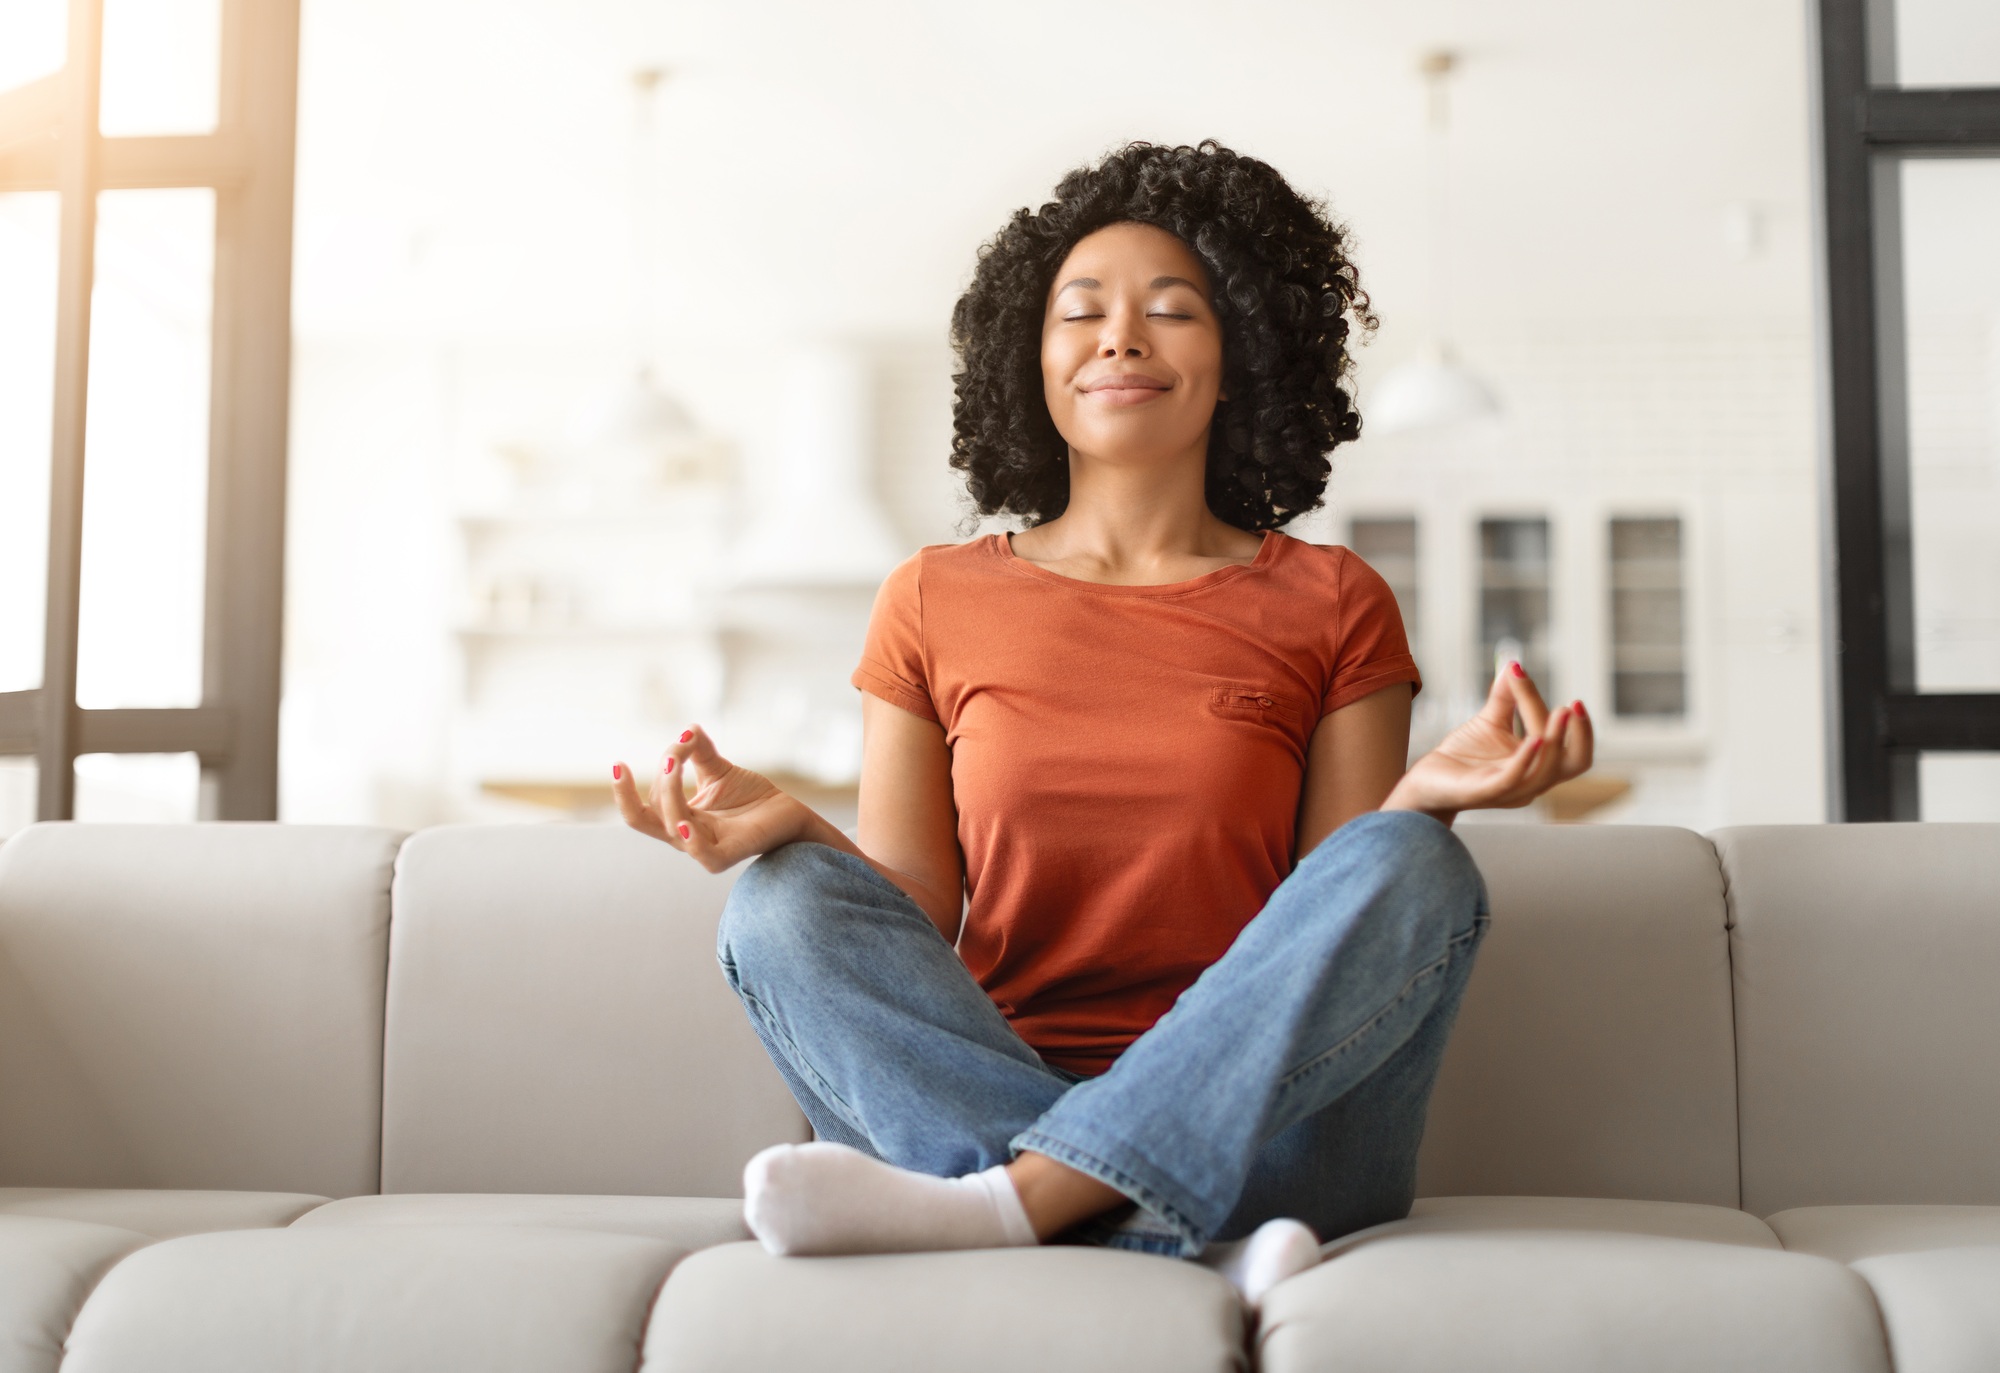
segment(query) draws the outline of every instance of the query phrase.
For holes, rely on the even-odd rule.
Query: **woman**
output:
[[[1550,712],[1517,663],[1502,668],[1483,711],[1406,771],[1411,698],[1420,685],[1391,593],[1357,557],[1276,532],[1321,501],[1332,449],[1360,432],[1348,389],[1350,329],[1374,326],[1341,231],[1268,166],[1210,143],[1189,149],[1134,144],[1066,177],[1039,211],[1021,210],[986,249],[952,320],[958,371],[953,456],[981,513],[1019,517],[1022,532],[926,549],[891,573],[878,598],[858,672],[866,733],[857,840],[763,779],[724,760],[698,727],[680,735],[642,798],[629,768],[613,769],[625,821],[717,871],[754,856],[724,912],[718,956],[819,1140],[760,1153],[745,1173],[748,1224],[772,1252],[804,1254],[999,1246],[1066,1238],[1175,1255],[1216,1257],[1249,1297],[1317,1258],[1317,1239],[1406,1214],[1427,1097],[1486,916],[1478,873],[1448,828],[1461,809],[1520,806],[1590,764],[1592,729],[1580,701]]]

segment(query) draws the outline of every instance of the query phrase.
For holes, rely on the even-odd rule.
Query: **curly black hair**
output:
[[[1361,422],[1349,389],[1351,330],[1373,331],[1377,322],[1348,255],[1348,232],[1327,217],[1323,203],[1295,191],[1273,167],[1207,140],[1193,147],[1132,143],[1062,177],[1051,200],[1033,212],[1023,207],[980,252],[973,279],[952,313],[951,339],[957,358],[951,466],[963,472],[975,507],[981,515],[1010,514],[1036,525],[1061,515],[1069,500],[1066,446],[1047,409],[1039,357],[1047,294],[1064,259],[1081,239],[1113,223],[1136,222],[1166,230],[1185,242],[1206,267],[1223,336],[1224,393],[1211,428],[1206,477],[1207,504],[1217,517],[1248,532],[1274,528],[1320,505],[1330,473],[1329,452],[1359,435]]]

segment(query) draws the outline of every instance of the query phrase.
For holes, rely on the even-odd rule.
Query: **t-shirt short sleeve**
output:
[[[885,580],[874,601],[861,661],[850,679],[853,686],[934,723],[940,718],[930,692],[922,640],[921,553],[901,563]]]
[[[1322,705],[1323,716],[1392,684],[1404,682],[1412,685],[1412,695],[1422,686],[1395,598],[1386,581],[1360,558],[1349,552],[1340,561],[1333,667]]]

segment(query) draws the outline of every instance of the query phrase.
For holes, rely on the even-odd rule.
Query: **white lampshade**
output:
[[[1484,382],[1439,350],[1429,357],[1394,368],[1363,399],[1364,423],[1368,432],[1382,434],[1443,427],[1498,415],[1501,406]]]

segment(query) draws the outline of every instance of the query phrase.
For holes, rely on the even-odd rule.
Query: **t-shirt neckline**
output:
[[[1133,585],[1097,583],[1052,572],[1015,554],[1011,544],[1011,534],[1002,531],[991,536],[995,552],[1011,568],[1019,573],[1079,591],[1117,596],[1157,597],[1182,595],[1203,590],[1249,572],[1267,567],[1275,560],[1287,536],[1276,530],[1265,530],[1258,551],[1251,562],[1223,567],[1192,579],[1172,583]]]

